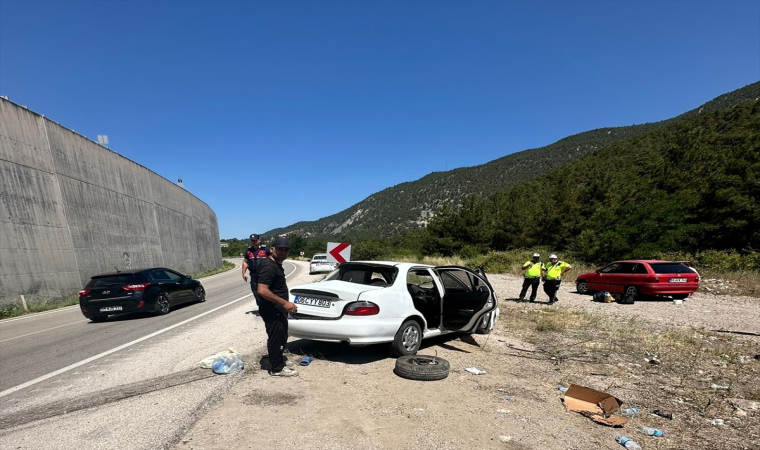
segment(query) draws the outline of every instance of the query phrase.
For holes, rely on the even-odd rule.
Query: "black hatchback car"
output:
[[[189,276],[167,268],[152,268],[141,270],[95,275],[79,293],[80,308],[84,316],[94,321],[102,321],[112,314],[135,312],[151,312],[162,315],[167,314],[172,306],[188,302],[204,302],[206,298],[205,291],[201,283]]]

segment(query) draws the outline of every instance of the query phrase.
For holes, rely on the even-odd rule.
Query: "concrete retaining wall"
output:
[[[196,273],[218,267],[222,264],[216,215],[207,205],[185,190],[144,167],[41,116],[0,97],[0,307],[20,303],[20,295],[24,295],[27,303],[46,302],[76,294],[94,274],[120,269],[165,266],[187,273]]]

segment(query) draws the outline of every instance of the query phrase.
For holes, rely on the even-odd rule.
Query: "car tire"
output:
[[[396,361],[394,371],[395,374],[403,378],[414,380],[427,381],[432,381],[444,379],[448,377],[450,370],[450,364],[447,360],[437,357],[425,355],[408,355],[399,357]]]
[[[170,303],[168,298],[165,294],[162,293],[157,296],[155,302],[154,312],[159,315],[164,315],[169,313],[170,307]]]
[[[397,332],[390,346],[390,350],[393,355],[399,357],[413,355],[419,350],[422,338],[422,331],[418,322],[414,320],[406,320],[401,326]]]
[[[672,295],[671,297],[676,300],[685,300],[690,295],[686,294],[674,294],[676,295]]]
[[[635,298],[639,296],[639,290],[636,286],[630,285],[631,286],[627,286],[624,290],[624,294],[622,294],[626,297],[632,296]]]
[[[206,296],[205,289],[200,284],[195,290],[194,292],[196,297],[197,302],[201,303],[206,301]]]
[[[105,321],[108,317],[107,315],[103,315],[101,316],[95,316],[90,318],[91,321],[94,322],[101,322]]]
[[[585,281],[581,281],[576,284],[576,289],[578,293],[585,295],[589,294],[591,292],[589,288],[588,283]]]

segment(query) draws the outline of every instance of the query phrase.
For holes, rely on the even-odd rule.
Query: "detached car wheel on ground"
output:
[[[450,368],[450,364],[447,360],[437,357],[422,355],[409,355],[400,357],[396,361],[394,371],[398,376],[412,380],[431,381],[444,379],[449,376]]]

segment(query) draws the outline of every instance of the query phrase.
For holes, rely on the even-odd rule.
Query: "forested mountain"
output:
[[[760,248],[760,100],[753,100],[728,108],[695,115],[633,138],[610,145],[573,163],[488,198],[469,197],[461,207],[449,206],[442,209],[426,228],[424,253],[457,254],[469,245],[481,251],[540,246],[571,252],[576,258],[588,261],[602,261],[621,258],[649,258],[663,252],[697,253],[707,250],[735,250],[744,254]]]
[[[459,205],[470,195],[485,198],[527,182],[580,159],[591,152],[598,151],[622,141],[628,141],[650,132],[696,117],[733,107],[738,104],[760,98],[760,81],[716,98],[701,106],[674,118],[659,122],[622,127],[602,128],[571,136],[544,147],[514,153],[482,165],[457,169],[445,172],[434,172],[418,180],[397,185],[374,194],[341,212],[315,221],[299,222],[290,226],[268,231],[265,236],[288,234],[329,239],[361,239],[371,237],[392,237],[426,225],[437,210],[447,203]]]

